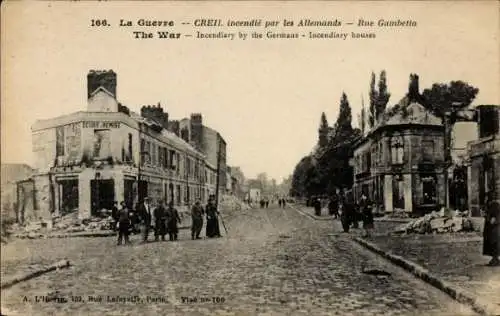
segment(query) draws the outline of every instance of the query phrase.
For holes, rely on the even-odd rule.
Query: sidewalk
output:
[[[493,315],[500,315],[500,267],[487,267],[486,264],[490,258],[482,256],[482,239],[478,233],[458,233],[454,234],[432,235],[386,236],[376,235],[370,238],[355,238],[356,241],[369,249],[378,253],[395,263],[401,266],[428,282],[446,292],[458,300],[471,305],[484,314]]]

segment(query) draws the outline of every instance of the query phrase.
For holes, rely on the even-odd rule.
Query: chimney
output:
[[[410,74],[410,79],[408,93],[409,100],[410,102],[414,101],[418,102],[420,100],[419,85],[419,76],[416,74]]]
[[[112,70],[90,70],[87,76],[88,98],[90,98],[91,94],[101,86],[108,91],[116,98],[117,77],[116,73]]]
[[[141,107],[141,116],[145,118],[147,118],[154,121],[165,129],[168,129],[168,113],[164,112],[162,107],[161,106],[159,102],[156,107],[155,105],[151,106],[149,105]]]
[[[191,142],[193,142],[195,146],[198,150],[202,151],[203,147],[202,148],[203,140],[203,131],[202,118],[202,114],[200,113],[195,113],[191,114],[190,122],[191,136]]]

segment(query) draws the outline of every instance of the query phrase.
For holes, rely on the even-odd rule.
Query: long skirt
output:
[[[220,235],[217,218],[214,217],[214,218],[207,219],[206,232],[206,236],[209,237],[214,237]]]
[[[177,221],[175,220],[171,220],[167,222],[167,233],[172,234],[177,234],[178,232],[178,228]]]

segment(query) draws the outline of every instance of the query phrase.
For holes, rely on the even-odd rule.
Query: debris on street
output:
[[[463,212],[447,211],[442,210],[439,212],[433,212],[399,226],[392,232],[396,234],[430,234],[441,233],[464,232],[468,232],[473,231],[473,224],[469,217],[469,213],[467,211]]]

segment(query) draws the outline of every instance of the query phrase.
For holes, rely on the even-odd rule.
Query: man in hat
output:
[[[191,210],[192,220],[191,235],[193,240],[196,239],[201,239],[200,236],[203,224],[203,215],[204,211],[201,205],[199,200],[197,200],[195,204],[192,208]]]
[[[169,236],[169,240],[172,241],[176,241],[178,238],[178,226],[177,224],[181,222],[181,220],[178,211],[174,208],[174,204],[173,201],[170,201],[167,210],[167,228]]]
[[[167,212],[164,206],[164,202],[160,201],[159,205],[154,209],[155,227],[155,241],[158,241],[160,236],[162,241],[165,241],[166,230],[167,230],[166,224],[167,216]]]
[[[138,208],[138,212],[142,222],[143,226],[143,242],[147,242],[148,238],[149,231],[151,227],[152,213],[150,202],[148,197],[144,197],[144,202],[140,204]]]

